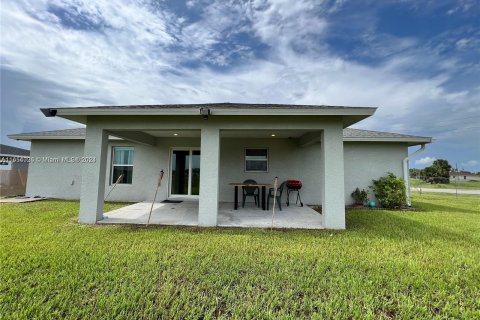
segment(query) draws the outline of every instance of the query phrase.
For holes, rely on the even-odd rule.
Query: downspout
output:
[[[407,199],[407,206],[411,208],[411,198],[410,187],[409,166],[409,160],[415,156],[419,154],[425,150],[425,144],[421,144],[421,146],[418,150],[404,158],[403,161],[403,173],[405,184]]]

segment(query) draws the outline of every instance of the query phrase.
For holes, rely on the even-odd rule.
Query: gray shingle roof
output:
[[[0,154],[3,155],[13,155],[24,156],[28,156],[30,155],[30,151],[25,149],[20,148],[2,144],[0,144]]]
[[[59,137],[63,136],[74,137],[76,136],[83,137],[85,136],[85,128],[75,128],[73,129],[54,130],[52,131],[42,131],[36,132],[22,133],[11,135],[14,136],[18,135],[25,136],[34,136],[55,137]]]
[[[364,139],[410,139],[414,140],[423,139],[430,139],[429,137],[425,137],[410,135],[386,132],[366,130],[357,129],[349,128],[345,128],[343,131],[344,138],[357,139],[361,140]],[[66,129],[62,130],[46,131],[26,133],[17,134],[12,136],[33,137],[44,137],[48,138],[61,137],[85,137],[85,128],[76,128],[74,129]]]
[[[344,128],[343,133],[344,138],[405,138],[403,139],[410,138],[414,139],[423,138],[428,138],[430,137],[425,137],[410,135],[394,133],[377,131],[366,130],[349,128]]]

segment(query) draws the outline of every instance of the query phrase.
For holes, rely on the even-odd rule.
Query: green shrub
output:
[[[354,192],[351,193],[352,198],[353,198],[356,205],[364,205],[368,200],[368,195],[367,191],[363,189],[361,190],[357,187]]]
[[[377,180],[373,180],[373,186],[371,186],[378,201],[382,207],[391,209],[395,208],[399,208],[406,205],[406,193],[404,180],[396,177],[393,173],[389,172],[386,176],[382,177]]]

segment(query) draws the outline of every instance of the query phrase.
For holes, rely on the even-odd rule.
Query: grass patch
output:
[[[0,318],[114,318],[118,319],[163,318],[307,318],[377,318],[382,319],[403,318],[480,318],[480,214],[479,197],[432,194],[414,195],[414,206],[420,210],[415,212],[356,210],[347,212],[347,231],[276,231],[253,229],[214,229],[166,227],[94,226],[76,224],[79,202],[55,201],[1,205],[1,234]],[[115,209],[120,204],[107,204],[106,210]]]
[[[422,180],[418,179],[412,179],[414,178],[410,179],[411,183],[411,187],[420,188],[424,188],[447,189],[455,189],[456,187],[455,183],[453,180],[451,183],[447,184],[432,184],[426,183]],[[457,188],[459,189],[470,190],[480,190],[480,181],[471,181],[459,180],[461,181],[457,181]]]

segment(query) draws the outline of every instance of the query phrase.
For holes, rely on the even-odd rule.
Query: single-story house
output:
[[[408,179],[408,147],[430,143],[432,138],[392,133],[353,129],[348,127],[374,114],[377,108],[314,105],[250,104],[220,103],[212,104],[142,105],[59,108],[40,109],[48,117],[61,117],[87,126],[79,129],[13,134],[8,137],[19,140],[31,141],[31,159],[26,195],[80,200],[79,222],[84,223],[96,223],[103,218],[104,194],[112,187],[122,173],[124,177],[108,200],[140,202],[152,199],[162,169],[164,173],[162,186],[158,192],[157,201],[180,198],[198,201],[198,226],[217,226],[219,202],[233,202],[235,196],[230,183],[253,179],[260,183],[271,183],[277,176],[280,182],[293,178],[303,182],[302,199],[305,204],[322,206],[322,227],[334,229],[345,229],[345,206],[352,202],[350,194],[356,188],[368,188],[372,181],[390,172]]]
[[[450,174],[450,180],[453,181],[457,180],[457,181],[461,180],[466,181],[480,181],[480,176],[479,174],[475,174],[471,172],[467,171],[451,171]]]
[[[0,144],[0,195],[4,196],[21,195],[25,194],[28,168],[28,163],[30,152],[29,150],[7,145]]]

